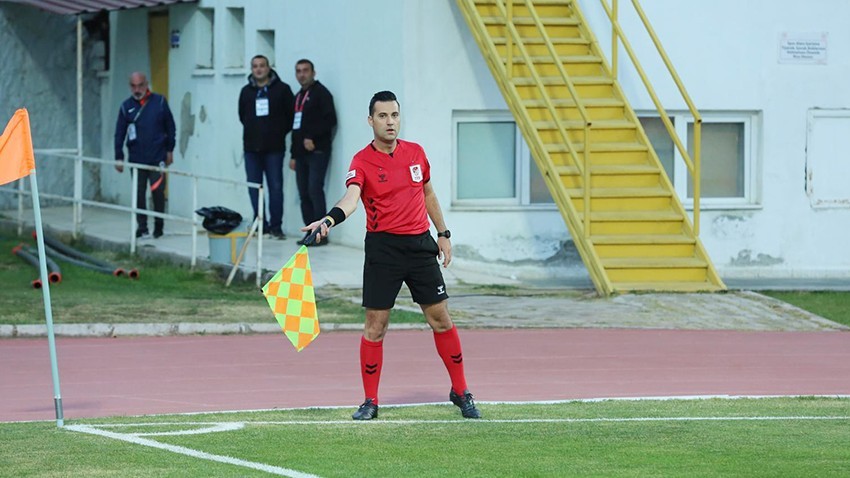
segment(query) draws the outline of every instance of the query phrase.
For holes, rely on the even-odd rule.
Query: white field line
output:
[[[468,424],[517,424],[540,423],[605,423],[711,421],[785,421],[850,420],[850,416],[752,416],[746,417],[732,416],[728,417],[708,416],[706,417],[646,417],[602,418],[522,419],[439,420],[375,420],[363,423],[352,420],[315,420],[212,422],[174,422],[89,425],[66,425],[68,430],[100,436],[167,451],[200,459],[235,465],[291,478],[311,478],[317,476],[291,469],[220,455],[216,455],[185,447],[161,443],[144,436],[166,436],[203,434],[239,430],[248,425],[262,425],[333,426],[345,425],[368,426],[395,425]],[[134,433],[121,433],[105,430],[105,428],[140,427],[155,427],[157,426],[191,426],[196,428],[166,432]]]
[[[608,397],[573,399],[526,401],[485,401],[475,400],[475,404],[484,405],[548,405],[578,403],[591,403],[611,401],[676,401],[721,399],[726,400],[787,398],[815,398],[848,399],[850,395],[837,394],[833,395],[737,395],[719,394],[717,395],[691,395],[669,396],[623,397]],[[265,412],[278,412],[306,410],[323,410],[356,409],[357,405],[343,405],[315,406],[236,410],[209,411],[174,413],[164,414],[171,416],[184,416]],[[452,404],[448,401],[441,402],[431,402],[396,404],[381,404],[380,408],[401,408]],[[138,417],[149,417],[153,415],[132,415],[127,418]]]
[[[155,448],[200,459],[239,466],[265,472],[276,475],[294,478],[316,478],[318,476],[286,468],[244,460],[227,456],[212,454],[184,447],[162,443],[130,434],[117,433],[99,429],[93,426],[85,425],[67,425],[66,429],[78,432],[91,434],[144,446]]]
[[[652,401],[707,400],[715,399],[732,400],[784,398],[814,398],[849,399],[850,395],[843,394],[827,395],[720,395],[657,396],[635,397],[610,397],[531,401],[475,401],[480,405],[547,405],[577,403],[593,403],[611,401]],[[332,406],[314,406],[234,410],[185,412],[161,414],[171,416],[192,416],[224,414],[320,410],[354,409],[357,405],[334,405]],[[401,408],[436,405],[446,405],[452,402],[431,402],[400,404],[382,404],[380,408]],[[36,423],[53,422],[53,418],[48,420],[0,421],[0,424]],[[153,417],[157,415],[142,414],[140,415],[128,415],[127,418]]]
[[[374,420],[367,422],[369,426],[376,426],[381,424],[396,425],[443,424],[466,424],[479,423],[483,424],[490,423],[496,424],[551,423],[589,423],[618,422],[624,423],[633,422],[669,422],[692,421],[799,421],[826,420],[850,420],[850,416],[766,416],[762,417],[643,417],[621,418],[595,418],[531,419],[492,419],[458,420]],[[358,425],[363,422],[347,420],[309,421],[305,420],[299,421],[272,421],[242,422],[247,425]]]
[[[121,435],[138,437],[147,436],[187,435],[237,430],[249,425],[351,425],[359,426],[398,425],[461,424],[481,424],[490,423],[494,424],[531,423],[618,423],[641,422],[724,421],[821,421],[850,420],[849,416],[718,416],[686,417],[664,417],[578,418],[525,419],[429,420],[402,419],[392,420],[375,419],[367,422],[351,420],[298,420],[264,421],[212,422],[172,422],[109,424],[87,426],[93,428],[112,428],[150,426],[205,426],[205,428],[167,432],[137,433],[121,433]]]

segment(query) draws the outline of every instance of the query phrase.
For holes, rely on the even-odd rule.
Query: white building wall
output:
[[[246,80],[249,59],[256,51],[256,29],[275,29],[274,69],[297,92],[293,63],[304,56],[314,61],[318,77],[334,94],[339,121],[327,189],[329,205],[343,194],[343,179],[351,156],[372,138],[366,121],[368,100],[378,90],[391,89],[400,97],[403,118],[402,137],[422,144],[432,161],[434,185],[450,226],[457,256],[518,264],[535,263],[541,277],[571,274],[582,268],[568,243],[565,225],[555,208],[458,208],[452,206],[453,137],[452,116],[455,111],[504,111],[508,110],[454,0],[426,0],[348,2],[337,1],[203,0],[170,8],[171,28],[181,31],[181,45],[171,50],[169,99],[179,128],[174,168],[220,177],[244,179],[240,126],[236,113],[236,96]],[[850,31],[842,24],[850,15],[850,4],[841,0],[830,0],[801,4],[790,0],[689,2],[677,0],[644,0],[643,6],[699,109],[704,112],[753,112],[756,116],[756,203],[747,207],[703,209],[702,238],[723,277],[769,276],[850,276],[850,256],[842,247],[850,216],[848,209],[812,209],[805,188],[807,110],[811,108],[849,108],[850,92],[843,86],[850,75]],[[128,95],[125,78],[130,71],[147,68],[146,10],[113,13],[113,64],[106,126],[113,124],[119,102]],[[828,32],[829,40],[827,65],[789,65],[777,63],[778,38],[780,33]],[[245,67],[223,68],[226,7],[245,7]],[[194,18],[198,7],[215,9],[215,67],[209,71],[195,69],[198,37]],[[653,80],[665,76],[648,39],[641,35],[628,2],[620,2],[624,25]],[[245,188],[213,186],[203,182],[199,206],[222,205],[250,214]],[[285,169],[285,231],[295,237],[301,224],[293,173]],[[620,53],[623,85],[639,112],[654,109]],[[333,233],[337,242],[359,246],[364,234],[362,210]],[[188,182],[173,176],[169,208],[184,214],[191,210]],[[610,43],[610,31],[599,24],[601,8],[597,0],[580,0],[602,46]],[[684,111],[684,105],[671,82],[661,79],[655,86],[670,110]],[[129,204],[125,181],[116,179],[103,187]],[[104,143],[111,145],[112,127],[105,127]],[[551,261],[564,254],[573,261]]]
[[[850,277],[850,257],[844,239],[850,231],[850,208],[814,209],[806,192],[806,150],[808,109],[850,109],[850,90],[846,86],[850,71],[850,33],[845,22],[850,16],[850,3],[840,0],[821,0],[816,2],[719,0],[710,2],[685,2],[674,0],[646,0],[641,3],[700,112],[758,112],[760,123],[756,139],[758,147],[756,204],[750,208],[715,208],[703,211],[701,238],[723,277],[794,276],[805,277]],[[779,38],[782,33],[796,34],[828,33],[827,64],[783,64],[779,62]],[[626,65],[625,53],[620,51],[624,87],[636,111],[655,109],[638,79]],[[628,2],[620,2],[627,33],[634,33],[634,46],[641,58],[659,58],[646,36],[636,34],[642,29]],[[686,109],[671,81],[660,81],[659,94],[669,109]],[[653,78],[663,78],[666,71],[657,59],[644,65]],[[610,30],[596,26],[597,39],[610,51]],[[596,0],[581,0],[586,9],[599,6]],[[599,25],[599,15],[593,16],[593,24]]]

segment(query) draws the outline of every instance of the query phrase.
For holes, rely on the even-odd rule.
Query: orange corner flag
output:
[[[18,109],[7,125],[0,139],[0,186],[28,176],[35,166],[28,113],[26,109]]]

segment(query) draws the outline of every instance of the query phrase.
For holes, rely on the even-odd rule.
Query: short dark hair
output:
[[[250,63],[253,64],[253,61],[257,59],[262,59],[266,61],[267,66],[271,66],[270,65],[269,59],[265,56],[260,54],[253,56]]]
[[[376,102],[386,102],[395,101],[400,106],[396,96],[393,92],[389,91],[381,91],[374,94],[370,101],[369,108],[369,116],[373,116],[372,115],[374,111],[374,106]]]
[[[315,71],[314,65],[313,62],[308,59],[304,58],[302,58],[296,62],[296,67],[300,64],[309,64],[311,69],[311,70]]]

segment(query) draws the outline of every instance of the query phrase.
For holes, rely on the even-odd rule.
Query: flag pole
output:
[[[52,376],[57,427],[64,427],[64,420],[59,378],[53,323],[48,275],[46,265],[45,249],[41,214],[36,175],[37,170],[33,169],[30,174],[31,182],[31,189],[35,222],[39,261],[40,275],[42,282],[42,288],[46,321]]]

